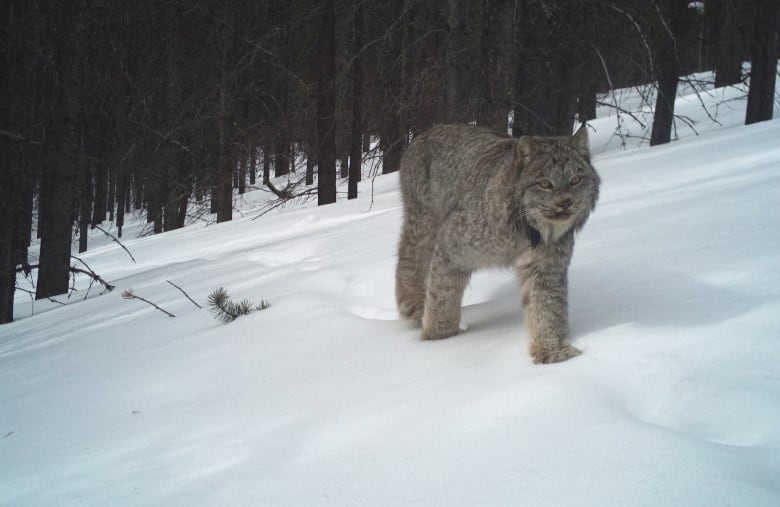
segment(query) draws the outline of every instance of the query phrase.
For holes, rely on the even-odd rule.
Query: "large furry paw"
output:
[[[581,354],[581,351],[571,345],[565,344],[555,349],[536,348],[532,346],[530,353],[535,364],[547,364],[561,362],[577,356]]]
[[[419,300],[419,302],[408,300],[398,301],[398,311],[402,319],[409,320],[414,320],[418,321],[422,319],[424,308],[424,302]]]
[[[427,325],[423,324],[422,340],[436,340],[448,338],[456,335],[463,330],[460,325],[454,326],[449,325],[445,326],[443,325],[435,326]]]

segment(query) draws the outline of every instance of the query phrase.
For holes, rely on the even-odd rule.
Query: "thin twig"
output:
[[[170,317],[175,317],[175,315],[165,310],[154,303],[142,297],[138,296],[133,293],[131,289],[126,289],[122,294],[123,299],[137,299],[142,301],[152,306],[158,310],[164,313]]]
[[[180,287],[169,280],[166,280],[166,282],[173,286],[183,293],[197,308],[203,308],[195,301]]]
[[[108,291],[112,291],[115,287],[107,282],[98,275],[92,270],[90,266],[77,256],[71,255],[71,258],[75,259],[86,267],[88,271],[83,270],[74,266],[69,267],[72,273],[79,273],[86,274],[96,281],[102,284]]]
[[[130,257],[135,264],[136,260],[130,252],[122,243],[117,237],[103,229],[100,225],[95,225],[95,229],[96,228],[108,236],[114,241],[119,244],[119,246],[123,248]]]
[[[614,104],[598,100],[595,102],[599,105],[615,109],[617,112],[625,114],[629,116],[640,125],[641,128],[646,128],[646,125],[632,112],[625,109]]]
[[[83,264],[88,269],[86,270],[72,266],[69,267],[70,273],[77,274],[84,274],[90,277],[91,279],[100,283],[109,291],[113,290],[115,287],[107,282],[98,275],[82,260],[75,256],[70,256]],[[31,265],[27,265],[23,267],[19,267],[15,270],[18,273],[27,269],[38,269],[40,265],[36,264]]]

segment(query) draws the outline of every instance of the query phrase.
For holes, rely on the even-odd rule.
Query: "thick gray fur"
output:
[[[584,126],[572,137],[507,137],[482,128],[463,125],[438,125],[414,138],[403,155],[400,172],[404,217],[396,276],[396,296],[399,312],[403,318],[422,321],[424,339],[446,338],[459,332],[462,295],[473,271],[490,267],[515,267],[522,287],[522,299],[530,335],[530,353],[535,363],[552,363],[566,360],[581,353],[568,342],[567,273],[574,246],[574,233],[584,225],[598,198],[599,178],[590,162],[587,133]]]

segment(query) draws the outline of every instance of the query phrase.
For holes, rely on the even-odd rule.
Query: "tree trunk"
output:
[[[383,72],[385,87],[383,102],[382,129],[380,133],[380,147],[383,153],[382,164],[382,173],[386,174],[398,171],[402,152],[405,144],[405,134],[401,118],[403,106],[403,99],[402,95],[403,87],[402,77],[404,68],[403,61],[403,30],[406,20],[404,14],[404,0],[394,0],[386,5],[391,12],[389,14],[394,21],[394,26],[389,36],[389,43],[387,49],[384,53]]]
[[[116,191],[117,201],[116,222],[118,237],[122,238],[122,231],[124,223],[124,218],[126,206],[128,201],[127,197],[128,191],[128,179],[129,177],[126,173],[126,168],[120,167],[117,179],[117,187]]]
[[[353,22],[353,61],[351,70],[352,78],[352,112],[348,180],[348,199],[353,199],[357,197],[358,189],[358,184],[362,176],[362,133],[363,127],[362,114],[362,99],[363,95],[362,84],[362,58],[359,53],[363,50],[364,0],[354,0],[353,5],[355,12]]]
[[[310,129],[307,133],[308,138],[305,144],[306,158],[305,181],[305,185],[313,185],[314,180],[315,168],[317,165],[317,152],[318,150],[317,135],[316,129]]]
[[[446,97],[449,122],[467,122],[471,120],[468,104],[469,91],[468,86],[468,68],[469,54],[467,22],[470,4],[470,0],[448,0],[448,6],[447,73]]]
[[[10,181],[6,181],[6,167],[1,167],[0,172],[0,324],[8,323],[13,321],[13,308],[16,276],[15,271],[16,265],[13,253],[13,222],[14,216],[10,196],[6,194],[5,189],[14,190]],[[0,149],[5,150],[4,142],[0,141]]]
[[[270,170],[271,150],[269,150],[268,145],[264,144],[262,150],[263,148],[263,172],[262,179],[263,185],[267,186],[270,180]]]
[[[278,134],[278,138],[275,144],[275,152],[274,175],[277,178],[289,174],[290,170],[289,145],[289,140],[283,126]]]
[[[506,0],[483,0],[482,37],[481,44],[480,75],[481,101],[478,113],[477,123],[505,133],[507,129],[511,94],[511,78],[508,74],[508,70],[513,67],[511,57],[509,45],[511,29],[511,4]]]
[[[680,23],[684,16],[688,1],[682,0],[662,0],[657,22],[659,33],[656,44],[655,62],[658,87],[650,142],[651,146],[669,143],[674,120],[674,109],[680,70],[680,65],[678,48],[679,36],[681,32]]]
[[[91,221],[92,229],[96,225],[100,224],[106,219],[107,203],[107,168],[103,160],[91,163],[94,174],[94,203]],[[102,152],[100,156],[105,155]]]
[[[254,187],[256,183],[257,157],[257,146],[252,143],[250,146],[249,171],[249,180],[250,186]]]
[[[713,43],[714,53],[713,57],[715,70],[715,87],[731,86],[742,81],[742,63],[745,50],[744,38],[742,33],[744,29],[744,6],[738,5],[736,0],[708,0],[705,4],[705,9],[709,23],[712,25],[709,33]]]
[[[335,107],[336,103],[335,82],[335,25],[334,0],[324,0],[320,22],[318,29],[319,50],[318,95],[317,112],[318,150],[318,206],[336,202],[336,164]]]
[[[12,322],[16,275],[16,267],[18,263],[26,261],[26,248],[24,244],[24,236],[18,228],[19,223],[27,223],[23,218],[26,207],[26,191],[24,181],[25,177],[24,170],[15,155],[17,151],[13,141],[6,139],[0,139],[0,315],[0,324]]]
[[[68,289],[70,267],[74,182],[78,174],[79,146],[78,142],[80,101],[79,67],[83,56],[83,43],[84,25],[81,2],[74,1],[60,3],[53,13],[57,27],[53,66],[58,79],[55,89],[55,110],[47,138],[47,159],[42,171],[41,178],[39,220],[41,236],[36,300],[66,293]]]
[[[532,0],[523,0],[517,25],[519,64],[515,81],[513,135],[571,135],[575,111],[577,94],[573,70],[579,59],[571,40],[579,37],[581,20],[576,16],[576,5],[558,0],[543,5]]]
[[[13,309],[16,273],[15,274],[16,264],[14,256],[13,239],[13,228],[14,212],[11,202],[10,196],[6,195],[4,189],[12,189],[9,182],[4,179],[6,167],[3,167],[0,176],[0,324],[8,323],[13,321]],[[1,143],[0,148],[5,149]]]
[[[219,65],[220,73],[218,95],[218,156],[216,186],[217,218],[218,223],[232,220],[232,185],[234,166],[229,147],[230,139],[230,121],[228,107],[228,74],[227,63],[228,53],[227,30],[223,27],[220,32],[220,50],[221,60]]]
[[[238,169],[238,193],[242,195],[246,193],[247,166],[248,162],[245,150],[241,150],[240,157]]]
[[[185,209],[191,192],[190,184],[192,171],[191,155],[187,148],[191,144],[190,133],[191,126],[182,120],[182,111],[185,107],[188,94],[192,87],[183,68],[184,40],[184,29],[181,23],[181,18],[174,5],[168,4],[164,11],[167,17],[167,28],[168,34],[166,42],[167,60],[166,66],[167,86],[165,116],[164,120],[169,138],[164,144],[164,156],[167,179],[166,192],[164,196],[164,231],[170,231],[184,227],[184,219],[181,213],[182,205]]]
[[[80,180],[79,199],[80,203],[79,222],[79,254],[88,250],[88,236],[90,221],[92,210],[93,191],[92,182],[92,164],[82,159],[80,166]]]
[[[772,119],[773,115],[776,77],[778,60],[777,55],[777,42],[778,32],[777,21],[779,5],[776,0],[756,0],[756,9],[754,17],[753,34],[751,45],[751,65],[750,82],[745,124],[749,124]]]
[[[581,63],[576,67],[577,91],[577,104],[576,108],[577,118],[580,123],[588,121],[596,118],[597,93],[599,86],[599,77],[603,74],[604,70],[598,56],[599,34],[601,28],[599,24],[599,13],[596,5],[584,3],[579,5],[578,16],[581,33],[581,39],[585,42],[576,48],[576,52],[580,55],[576,59]]]

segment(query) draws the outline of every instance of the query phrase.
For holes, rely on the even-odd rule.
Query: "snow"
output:
[[[476,274],[464,298],[465,333],[443,341],[421,342],[419,329],[397,319],[392,290],[401,211],[396,174],[362,184],[360,198],[317,209],[312,203],[279,210],[254,221],[250,211],[223,225],[198,224],[166,234],[123,241],[137,261],[109,239],[81,257],[118,289],[103,296],[83,278],[66,306],[16,297],[16,322],[0,327],[0,506],[386,505],[780,506],[780,315],[780,120],[741,127],[745,106],[739,89],[709,91],[701,98],[716,111],[719,124],[710,122],[695,94],[681,95],[676,110],[694,120],[698,134],[681,127],[679,141],[653,149],[613,135],[617,119],[603,110],[590,140],[604,185],[597,210],[578,238],[570,273],[570,316],[574,343],[585,351],[580,357],[556,365],[532,365],[515,278],[508,270]],[[174,282],[203,305],[211,291],[223,285],[235,299],[270,300],[271,307],[223,325],[165,281]],[[140,301],[120,297],[126,288],[177,315],[173,319]],[[242,205],[251,211],[266,194],[253,192]],[[641,136],[639,125],[623,117],[624,127]]]

